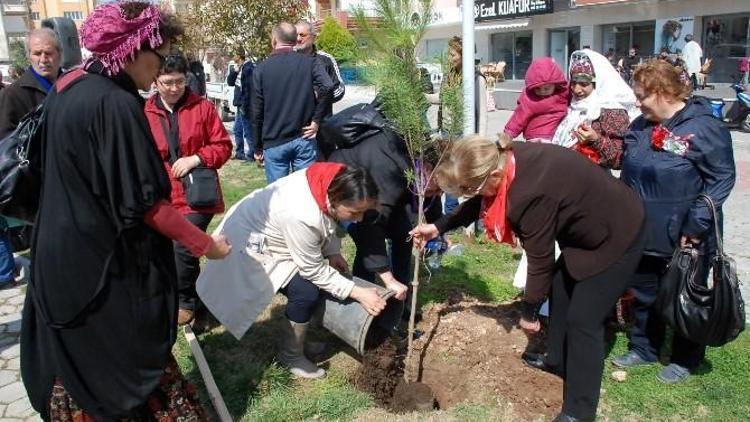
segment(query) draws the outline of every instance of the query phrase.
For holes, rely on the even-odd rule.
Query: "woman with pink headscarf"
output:
[[[79,30],[83,46],[94,54],[83,67],[60,77],[46,100],[43,128],[43,184],[32,247],[32,271],[23,312],[21,351],[21,373],[32,405],[45,420],[76,421],[133,419],[138,420],[203,420],[205,416],[193,388],[184,380],[170,352],[176,338],[177,298],[174,255],[171,239],[183,244],[193,255],[222,259],[230,249],[224,237],[212,238],[193,225],[169,205],[170,183],[151,134],[138,90],[148,90],[171,46],[171,40],[183,31],[172,15],[149,3],[133,1],[104,4],[96,9]]]

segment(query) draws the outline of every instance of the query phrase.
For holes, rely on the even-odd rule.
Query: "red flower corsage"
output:
[[[694,136],[692,133],[684,136],[679,136],[674,134],[660,124],[652,128],[651,139],[651,144],[653,149],[659,151],[667,151],[682,156],[686,154],[691,140]]]

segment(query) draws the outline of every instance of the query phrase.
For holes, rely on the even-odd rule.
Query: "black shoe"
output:
[[[557,376],[560,376],[559,372],[545,362],[544,355],[537,353],[528,352],[524,352],[521,357],[524,364],[532,368],[541,370]]]
[[[245,156],[240,154],[236,154],[233,158],[235,160],[242,160],[242,161],[246,160],[246,158]]]
[[[582,419],[571,416],[561,412],[555,418],[552,422],[577,422],[592,421],[595,419]]]

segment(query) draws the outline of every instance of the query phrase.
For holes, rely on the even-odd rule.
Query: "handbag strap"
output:
[[[713,220],[716,239],[717,245],[717,252],[719,256],[724,256],[723,247],[723,243],[720,231],[718,215],[715,203],[710,196],[702,193],[697,197],[707,203],[709,209],[711,213],[712,220]]]

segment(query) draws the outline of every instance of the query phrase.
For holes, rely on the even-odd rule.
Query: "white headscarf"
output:
[[[572,56],[586,56],[590,61],[594,69],[595,77],[595,88],[589,96],[583,99],[577,100],[573,98],[569,106],[568,113],[557,129],[552,141],[553,143],[570,148],[577,144],[577,139],[572,133],[583,123],[590,124],[600,117],[601,109],[623,109],[627,111],[631,122],[641,114],[636,105],[636,100],[633,91],[604,56],[590,49],[574,51],[571,56],[571,68],[573,63]],[[570,67],[567,74],[570,79]]]

